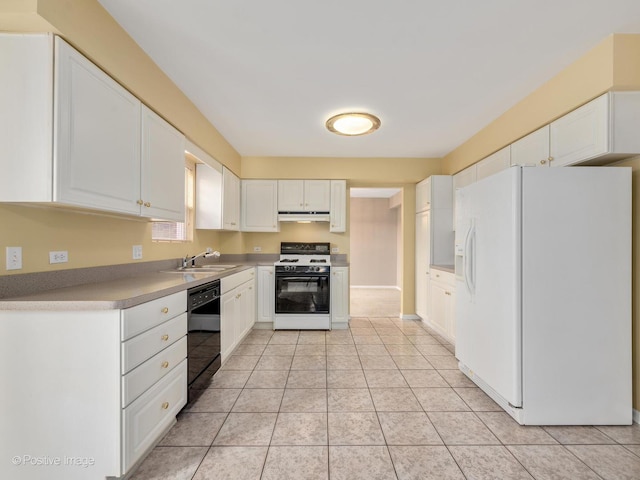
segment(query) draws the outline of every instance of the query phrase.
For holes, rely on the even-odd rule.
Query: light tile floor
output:
[[[420,323],[379,316],[352,317],[349,330],[325,332],[252,330],[197,401],[180,414],[177,423],[131,477],[136,480],[194,479],[277,480],[296,479],[366,480],[529,479],[545,480],[640,479],[640,426],[620,427],[522,427],[457,370],[453,346]]]

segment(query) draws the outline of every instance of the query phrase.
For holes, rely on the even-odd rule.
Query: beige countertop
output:
[[[20,310],[25,311],[72,311],[105,310],[129,308],[155,299],[201,285],[256,266],[273,266],[273,260],[242,260],[234,259],[227,262],[238,266],[221,272],[210,272],[192,271],[184,272],[170,271],[173,267],[166,267],[160,271],[147,271],[143,273],[128,273],[119,278],[115,278],[105,281],[73,282],[77,284],[61,288],[47,289],[43,290],[34,288],[38,293],[29,294],[4,298],[0,298],[0,311]],[[348,266],[348,262],[332,261],[332,266]]]
[[[0,310],[56,310],[60,311],[105,310],[127,308],[210,282],[255,266],[256,265],[240,265],[222,272],[187,272],[183,273],[171,272],[162,272],[148,273],[102,282],[77,285],[13,298],[0,299]]]

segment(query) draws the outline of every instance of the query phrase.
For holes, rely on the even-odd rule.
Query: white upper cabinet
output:
[[[141,180],[140,157],[141,131],[140,126],[141,102],[66,43],[56,37],[55,71],[54,164],[56,170],[54,192],[54,201],[72,205],[84,206],[132,214],[140,214],[140,189]]]
[[[637,132],[640,121],[640,92],[609,92],[573,111],[550,124],[550,148],[551,166],[561,166],[581,163],[600,164],[604,162],[623,158],[640,153],[640,136]]]
[[[508,146],[490,155],[476,164],[476,181],[494,174],[511,166],[511,158],[510,147]]]
[[[546,125],[510,145],[511,153],[511,165],[549,167],[549,150],[550,146],[549,141],[549,126]]]
[[[454,193],[457,188],[458,189],[473,183],[477,180],[477,164],[474,164],[459,172],[452,177]]]
[[[181,220],[184,207],[184,136],[165,122],[144,117],[140,101],[60,38],[49,34],[1,34],[0,39],[0,97],[3,107],[0,112],[0,201],[15,202],[53,202],[63,205],[169,220]],[[160,152],[162,158],[154,158]]]
[[[640,153],[640,137],[637,133],[637,126],[640,121],[640,92],[609,92],[599,97],[515,142],[511,146],[512,165],[543,166],[559,167],[577,164],[602,164],[634,155]]]
[[[430,209],[431,201],[431,177],[429,177],[416,184],[416,213],[418,213]]]
[[[346,180],[330,180],[331,192],[330,221],[330,232],[346,232]]]
[[[184,136],[172,126],[148,108],[142,105],[142,141],[141,164],[141,194],[143,215],[154,218],[183,222],[185,218],[185,164],[184,160],[185,142]]]
[[[266,232],[275,232],[279,231],[279,224],[277,218],[277,202],[278,180],[264,180],[241,180],[242,193],[241,204],[242,213],[241,218],[242,226],[241,231]]]
[[[195,215],[195,229],[222,229],[222,166],[214,162],[214,165],[204,164],[196,164]]]
[[[240,230],[240,180],[235,174],[225,167],[223,167],[222,182],[222,228],[225,230]]]
[[[331,207],[331,185],[329,180],[278,180],[278,211],[283,212],[304,212],[308,211],[325,212],[329,212]]]

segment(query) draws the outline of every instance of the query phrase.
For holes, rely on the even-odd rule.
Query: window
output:
[[[187,162],[185,169],[185,222],[153,222],[152,229],[152,241],[164,241],[187,242],[193,240],[194,206],[195,172],[195,163]]]

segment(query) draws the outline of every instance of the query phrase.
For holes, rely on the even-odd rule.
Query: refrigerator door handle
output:
[[[469,251],[468,255],[469,261],[469,278],[470,292],[472,296],[475,295],[476,289],[476,231],[475,224],[476,223],[472,222],[469,238]]]
[[[475,233],[475,226],[472,220],[469,228],[465,237],[464,252],[464,274],[465,284],[470,295],[474,295],[475,291],[474,284],[472,279],[474,274],[473,269],[473,260],[472,256]]]

